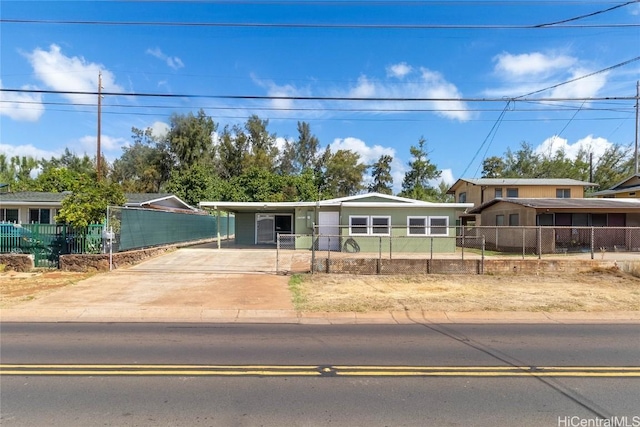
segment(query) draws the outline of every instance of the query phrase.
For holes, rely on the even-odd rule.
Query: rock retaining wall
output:
[[[101,271],[109,271],[109,254],[81,254],[76,255],[60,255],[60,269],[64,271],[84,272]],[[175,250],[175,246],[169,246],[116,253],[113,254],[113,268],[115,269],[136,264],[146,259],[160,255]]]
[[[24,272],[28,272],[34,268],[34,261],[32,256],[25,254],[0,254],[0,265],[4,265],[4,269],[9,271]]]

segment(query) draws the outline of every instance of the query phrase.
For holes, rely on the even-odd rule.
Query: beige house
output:
[[[591,194],[591,197],[602,198],[640,198],[640,174],[635,174],[608,189],[597,192]]]
[[[470,179],[460,178],[446,192],[455,196],[455,202],[462,203],[473,203],[476,207],[495,199],[512,198],[557,198],[561,199],[574,198],[584,198],[585,188],[594,186],[598,184],[571,179],[530,179],[508,178],[490,178]],[[469,224],[482,225],[480,216],[466,212],[458,217],[463,225]]]

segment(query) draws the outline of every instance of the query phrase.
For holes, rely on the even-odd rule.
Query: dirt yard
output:
[[[383,311],[393,310],[466,311],[640,311],[640,278],[614,270],[597,270],[585,273],[563,274],[549,274],[536,276],[522,275],[439,275],[403,276],[303,275],[296,275],[291,279],[290,286],[296,310],[311,312],[337,311],[350,312]],[[0,272],[0,308],[5,308],[41,297],[57,289],[70,286],[92,275],[91,273],[77,273],[54,271],[42,271],[29,273]]]
[[[9,271],[0,273],[0,308],[6,308],[21,302],[29,301],[60,288],[72,285],[79,281],[89,277],[96,273],[82,273],[51,271],[40,271],[25,273],[20,273],[13,271]]]
[[[359,312],[399,310],[449,311],[457,312],[474,311],[630,311],[640,310],[640,278],[615,270],[598,270],[590,272],[568,274],[522,275],[430,275],[401,277],[397,276],[331,275],[318,274],[296,277],[290,285],[294,295],[294,301],[298,310],[315,312],[330,311]]]

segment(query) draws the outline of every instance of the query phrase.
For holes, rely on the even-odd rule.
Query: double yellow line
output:
[[[162,364],[143,365],[133,364],[0,364],[0,375],[9,376],[262,376],[266,377],[297,376],[317,377],[321,376],[338,377],[510,377],[640,377],[640,367],[575,366],[571,367],[553,366],[538,367],[522,366],[517,367],[509,366],[360,366],[338,365],[184,365]]]

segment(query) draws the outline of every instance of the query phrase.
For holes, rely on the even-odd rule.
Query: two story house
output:
[[[473,203],[475,208],[495,199],[512,198],[559,198],[563,199],[574,198],[584,198],[585,189],[598,185],[593,183],[571,179],[531,179],[509,178],[486,178],[472,179],[460,178],[448,189],[447,194],[453,194],[457,203]],[[466,212],[461,214],[457,218],[462,225],[478,226],[482,225],[480,214]]]

